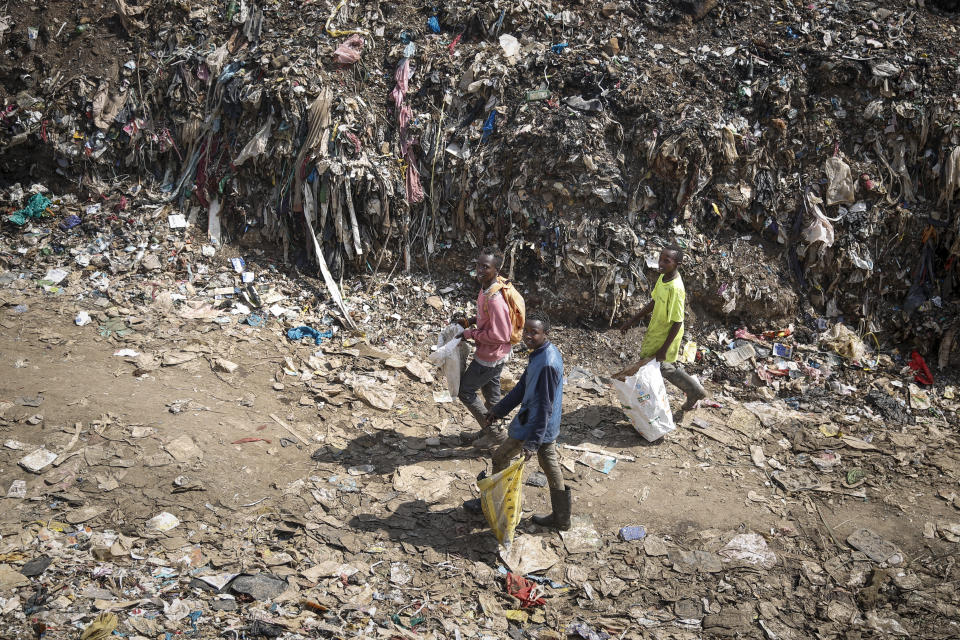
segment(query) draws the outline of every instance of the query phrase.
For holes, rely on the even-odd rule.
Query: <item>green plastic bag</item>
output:
[[[24,225],[29,218],[38,218],[44,215],[47,208],[52,204],[50,200],[39,193],[32,196],[24,208],[15,212],[8,217],[10,221],[18,226]]]

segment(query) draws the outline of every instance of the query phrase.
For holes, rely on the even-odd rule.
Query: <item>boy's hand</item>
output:
[[[667,352],[666,348],[662,348],[656,352],[655,357],[658,362],[662,362],[666,360],[667,356]],[[666,345],[663,346],[666,347]]]
[[[495,422],[500,418],[491,412],[488,412],[485,417],[484,428],[488,428]]]
[[[625,333],[634,326],[636,318],[634,317],[630,317],[620,325],[619,329],[621,333]]]
[[[522,454],[523,452],[524,462],[528,461],[538,452],[534,449],[528,449],[524,448]]]
[[[469,328],[470,325],[468,319],[461,315],[459,315],[452,318],[450,322],[452,324],[458,324],[465,329]]]

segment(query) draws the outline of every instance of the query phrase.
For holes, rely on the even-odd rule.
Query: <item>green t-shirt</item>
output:
[[[684,318],[685,290],[681,277],[678,273],[670,282],[663,282],[663,274],[658,280],[652,292],[652,297],[655,304],[640,353],[641,358],[653,357],[662,346],[674,322],[683,322]],[[677,359],[684,330],[682,324],[680,329],[673,341],[668,348],[666,361],[673,362]]]

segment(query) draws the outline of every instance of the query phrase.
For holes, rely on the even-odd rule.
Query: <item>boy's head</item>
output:
[[[498,248],[490,246],[482,248],[476,260],[476,268],[477,278],[479,282],[485,289],[495,282],[503,262],[503,255]]]
[[[547,341],[550,328],[550,321],[547,315],[541,311],[534,311],[527,314],[522,338],[525,345],[532,351],[538,349]]]
[[[659,257],[658,266],[660,273],[666,276],[672,276],[677,270],[682,263],[684,255],[682,249],[674,245],[671,245],[662,249]]]

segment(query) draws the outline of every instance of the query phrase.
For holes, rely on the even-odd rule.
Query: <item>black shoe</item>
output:
[[[481,500],[478,498],[468,500],[463,503],[463,506],[465,510],[471,513],[477,514],[481,514],[482,512]]]

